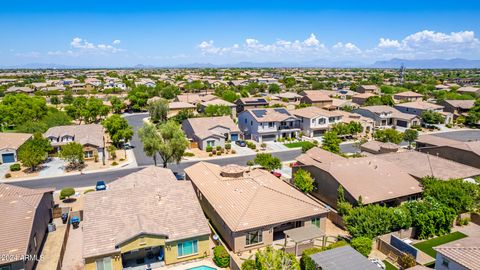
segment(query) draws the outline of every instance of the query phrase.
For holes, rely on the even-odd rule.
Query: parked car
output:
[[[271,170],[271,174],[272,174],[278,178],[280,178],[282,175],[280,172],[272,171]]]
[[[96,191],[106,190],[107,187],[105,182],[103,181],[98,181],[96,184]]]
[[[236,143],[234,144],[236,144],[241,147],[245,147],[246,146],[246,142],[242,140],[238,140],[234,142]]]
[[[177,172],[173,172],[173,173],[175,176],[177,180],[185,180],[185,175],[182,173]]]

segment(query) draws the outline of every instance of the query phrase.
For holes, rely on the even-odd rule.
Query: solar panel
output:
[[[252,112],[257,118],[261,118],[265,116],[266,114],[266,110],[262,109],[258,109],[260,110],[253,110]]]
[[[279,113],[289,115],[288,111],[286,109],[282,108],[276,108],[273,110]]]

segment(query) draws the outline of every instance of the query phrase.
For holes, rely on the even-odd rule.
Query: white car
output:
[[[371,262],[381,269],[385,269],[385,265],[381,260],[374,258],[370,259]]]

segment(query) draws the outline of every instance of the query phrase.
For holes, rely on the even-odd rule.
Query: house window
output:
[[[245,117],[244,121],[246,125],[247,123],[247,119]]]
[[[207,147],[213,147],[215,145],[215,141],[213,140],[208,140],[207,143]]]
[[[246,246],[261,243],[263,242],[263,232],[260,230],[256,231],[247,233],[246,238]]]
[[[0,266],[0,270],[11,270],[10,266],[8,265],[6,266]]]
[[[92,158],[94,154],[93,155],[93,150],[88,150],[90,151],[85,151],[84,153],[84,157],[87,158]]]
[[[275,125],[274,124],[273,122],[269,122],[268,125],[269,128],[271,128]]]
[[[178,257],[186,256],[196,254],[198,254],[198,241],[196,240],[192,240],[194,241],[187,241],[178,243],[177,247],[178,253]]]
[[[318,120],[318,124],[325,124],[325,118],[319,118]]]
[[[442,258],[442,266],[444,266],[448,268],[449,268],[449,262],[446,258]]]
[[[113,269],[111,259],[110,257],[106,257],[108,258],[104,258],[96,260],[96,269],[99,270],[111,270]]]
[[[335,121],[335,117],[329,117],[329,122],[334,122]]]
[[[252,122],[251,120],[250,125],[253,126],[253,121]]]
[[[318,217],[311,219],[311,223],[316,226],[319,227],[320,227],[320,218]]]

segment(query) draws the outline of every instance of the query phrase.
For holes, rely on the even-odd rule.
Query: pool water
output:
[[[199,266],[197,267],[187,269],[189,270],[215,270],[217,269],[207,266]]]

